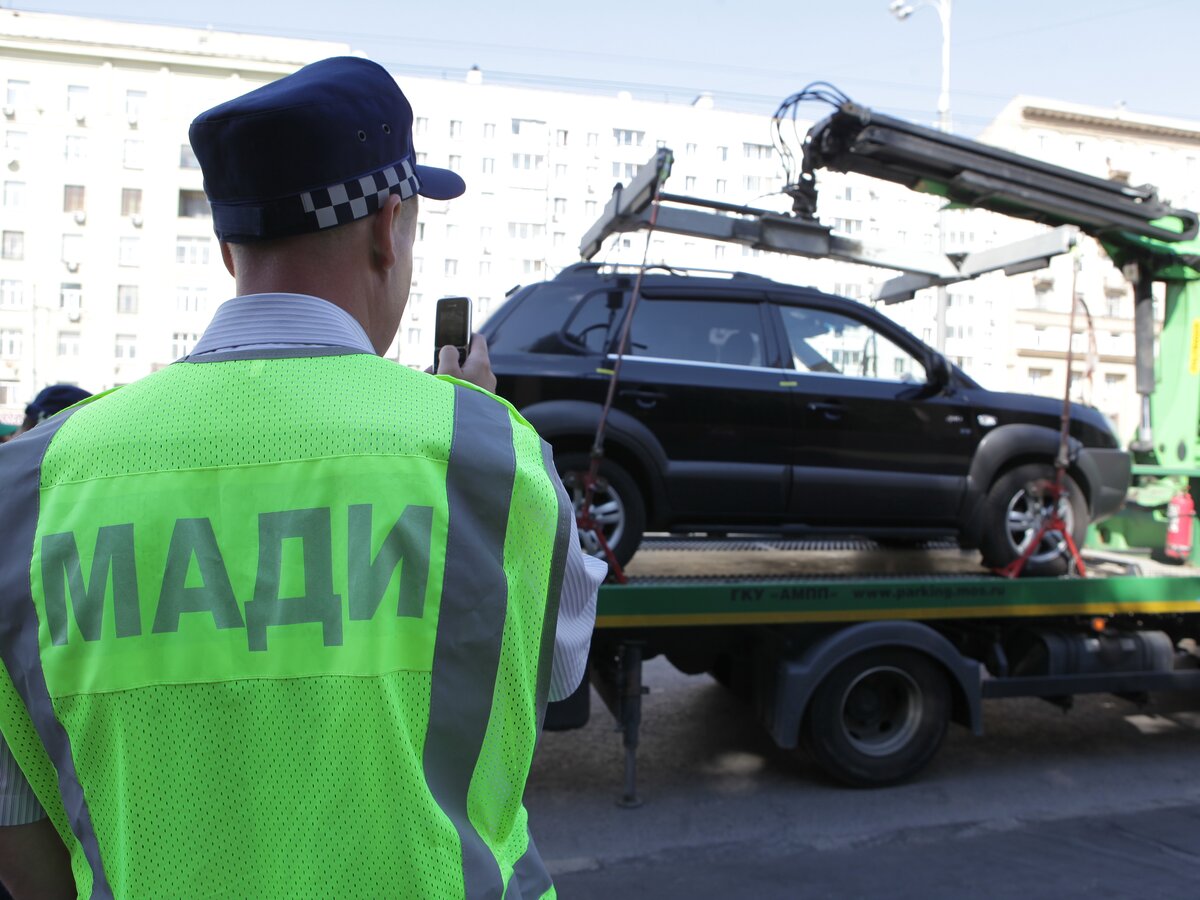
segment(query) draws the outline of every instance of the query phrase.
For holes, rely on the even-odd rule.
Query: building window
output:
[[[3,231],[0,237],[0,258],[15,260],[23,260],[24,250],[24,233],[20,231]]]
[[[462,135],[462,122],[459,120],[450,120],[449,125],[449,136],[452,138],[460,138]]]
[[[535,239],[544,237],[546,229],[545,224],[541,223],[509,222],[508,227],[509,237],[513,239]]]
[[[566,215],[567,211],[567,199],[559,197],[553,199],[553,213],[555,217],[561,217]]]
[[[64,152],[64,157],[67,162],[77,162],[86,159],[87,151],[87,139],[86,135],[69,135],[65,137]]]
[[[754,175],[747,175],[743,177],[743,188],[748,192],[758,193],[762,191],[762,184],[763,180],[760,176]]]
[[[30,82],[22,80],[8,79],[5,105],[15,110],[19,110],[29,106],[31,97]]]
[[[484,123],[483,128],[483,137],[486,139],[491,139],[495,137],[495,123]]]
[[[557,247],[565,246],[566,236],[565,232],[554,232],[552,236],[552,246]]]
[[[597,210],[597,202],[593,200],[586,200],[584,206],[584,212],[586,217],[591,218],[596,216]]]
[[[540,171],[544,168],[545,160],[544,155],[531,154],[527,153],[513,153],[512,157],[514,169],[530,171]]]
[[[568,142],[568,131],[564,129],[558,129],[556,132],[556,146],[563,147],[567,146]]]
[[[59,309],[71,312],[77,312],[81,309],[82,303],[82,285],[79,283],[60,283],[59,302]]]
[[[413,257],[412,268],[412,274],[417,275],[422,274],[424,270],[423,265],[423,257]]]
[[[123,188],[121,196],[121,215],[125,216],[140,215],[142,211],[142,190],[139,188]]]
[[[141,253],[140,239],[135,237],[119,237],[119,254],[118,261],[120,266],[134,267],[139,266]]]
[[[461,171],[462,165],[462,159],[461,155],[450,154],[448,158],[448,168],[452,171],[456,172]]]
[[[123,143],[123,164],[125,168],[133,170],[140,170],[144,168],[144,141],[136,139],[126,139]]]
[[[137,124],[142,117],[147,95],[145,91],[137,90],[126,90],[125,111],[127,119],[130,124]]]
[[[417,227],[416,240],[420,241],[424,239],[425,233],[424,235],[425,229],[424,222],[418,222]]]
[[[409,327],[407,330],[407,341],[410,346],[420,345],[421,341],[421,329],[418,327]]]
[[[57,351],[57,356],[71,356],[76,357],[80,355],[80,333],[76,331],[60,331],[58,334]]]
[[[486,243],[490,241],[492,237],[492,226],[483,225],[485,226],[480,226],[479,233],[480,240],[482,243]]]
[[[1030,368],[1028,371],[1028,380],[1031,387],[1035,387],[1049,379],[1052,370],[1041,368]]]
[[[5,208],[12,209],[16,209],[20,208],[24,205],[25,183],[18,181],[5,181],[3,189],[3,204]]]
[[[728,156],[729,148],[726,146],[718,146],[716,149],[717,161],[724,162],[728,161]]]
[[[138,310],[138,301],[139,289],[137,285],[130,285],[126,284],[117,286],[117,295],[116,312],[123,314],[136,314]]]
[[[27,132],[15,130],[9,130],[5,132],[5,149],[18,153],[24,152],[28,135]]]
[[[176,307],[178,312],[195,313],[206,311],[207,303],[207,288],[203,287],[179,286],[176,290]]]
[[[428,132],[428,119],[425,117],[417,117],[414,121],[413,130],[415,135],[422,135]]]
[[[186,236],[179,236],[177,240],[176,253],[176,263],[186,265],[208,265],[210,257],[210,239],[206,237]]]
[[[697,178],[694,176],[685,176],[685,190],[691,192],[696,190],[697,182]]]
[[[61,260],[69,266],[67,267],[77,266],[81,263],[83,250],[83,236],[80,234],[64,234],[62,237],[61,248]]]
[[[114,355],[116,359],[132,359],[136,358],[136,336],[127,334],[116,334],[114,344]]]
[[[754,143],[743,143],[744,158],[754,160],[770,160],[773,155],[773,148],[771,145]]]
[[[189,142],[180,145],[180,158],[179,167],[185,169],[199,169],[200,167],[198,160]]]
[[[24,306],[24,285],[22,281],[14,279],[2,279],[0,283],[0,307],[9,308],[19,308]]]
[[[418,152],[414,154],[415,162],[419,165],[425,165],[427,162],[427,154],[423,152]]]
[[[23,332],[19,329],[8,329],[0,328],[0,356],[7,359],[14,359],[18,358],[22,355],[23,339]]]
[[[612,174],[614,178],[620,178],[631,179],[635,176],[639,166],[633,163],[628,163],[612,162]]]
[[[79,85],[67,85],[67,111],[79,121],[86,117],[88,110],[88,98],[89,90],[87,86]]]
[[[188,218],[206,218],[211,216],[210,206],[203,191],[180,189],[178,197],[178,216]]]
[[[718,194],[722,194],[726,193],[727,187],[727,181],[724,179],[717,179],[715,185],[715,192]]]
[[[642,146],[644,142],[645,132],[628,129],[621,129],[613,128],[613,135],[615,143],[620,146]]]
[[[587,147],[594,147],[598,146],[599,140],[599,134],[594,132],[588,132],[586,140]]]
[[[494,158],[482,158],[482,172],[485,174],[494,174],[495,161]]]
[[[543,270],[544,262],[540,259],[524,259],[522,262],[522,272],[527,275],[540,274]]]
[[[688,142],[685,147],[685,154],[688,156],[695,156],[697,153],[698,147],[696,143],[692,143]]]
[[[81,185],[64,185],[63,192],[63,212],[81,212],[85,210],[85,187]]]
[[[182,358],[190,353],[199,339],[198,333],[182,332],[174,332],[172,336],[172,344],[171,355],[175,358]]]
[[[479,275],[483,276],[491,274],[491,260],[483,260],[479,262]]]
[[[444,275],[449,276],[453,276],[457,275],[457,260],[448,258],[444,262]]]
[[[863,220],[844,218],[835,218],[833,220],[833,230],[841,232],[845,234],[858,234],[862,232]]]

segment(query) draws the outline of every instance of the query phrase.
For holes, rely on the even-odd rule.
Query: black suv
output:
[[[901,544],[952,535],[965,547],[981,549],[985,565],[1000,567],[1019,556],[1036,533],[1059,445],[1061,400],[988,391],[914,336],[865,304],[744,274],[721,277],[652,270],[643,279],[610,416],[594,509],[621,563],[631,558],[646,530],[676,532],[850,533]],[[577,502],[636,276],[591,264],[579,264],[546,282],[517,289],[484,325],[500,394],[514,404],[553,446],[558,467]],[[1130,461],[1101,412],[1073,403],[1070,418],[1070,469],[1061,512],[1078,544],[1089,524],[1120,508],[1130,481]],[[1027,574],[1060,574],[1068,564],[1061,533],[1045,535],[1026,566]],[[594,536],[581,535],[589,550],[599,553]]]

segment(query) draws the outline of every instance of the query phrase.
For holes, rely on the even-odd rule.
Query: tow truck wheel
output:
[[[1020,557],[1037,534],[1049,503],[1046,493],[1055,480],[1055,468],[1049,464],[1031,463],[1016,467],[999,478],[988,492],[983,505],[984,527],[980,543],[984,564],[992,568],[1002,568]],[[1040,540],[1027,560],[1022,574],[1032,576],[1055,576],[1065,574],[1071,565],[1070,551],[1062,532],[1049,530]],[[1068,475],[1064,474],[1065,497],[1059,500],[1059,511],[1077,547],[1081,548],[1088,522],[1087,504],[1079,485]]]
[[[635,481],[619,464],[606,457],[601,459],[591,506],[592,515],[621,566],[625,565],[637,550],[645,530],[645,509],[643,499]],[[555,457],[555,463],[576,512],[583,506],[585,496],[584,478],[588,470],[590,459],[587,453],[564,453]],[[585,553],[602,559],[606,558],[603,549],[594,532],[579,528],[579,539]]]
[[[864,652],[839,663],[818,687],[807,709],[804,726],[808,747],[819,766],[836,779],[856,787],[880,787],[904,781],[919,772],[938,750],[946,732],[950,709],[950,692],[945,674],[932,660],[916,651],[900,648],[882,648]]]

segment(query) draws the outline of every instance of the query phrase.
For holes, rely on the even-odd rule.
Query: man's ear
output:
[[[372,259],[382,270],[389,270],[396,265],[398,254],[396,242],[395,221],[400,214],[401,198],[396,194],[389,194],[383,205],[372,220]]]
[[[228,242],[219,241],[222,257],[225,267],[230,275],[237,279],[231,246]]]

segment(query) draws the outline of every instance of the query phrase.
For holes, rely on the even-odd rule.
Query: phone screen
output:
[[[437,355],[442,346],[453,345],[459,349],[459,360],[460,366],[465,360],[470,339],[471,319],[471,301],[465,297],[441,298],[437,304],[435,324],[435,351],[434,372],[437,368]]]

